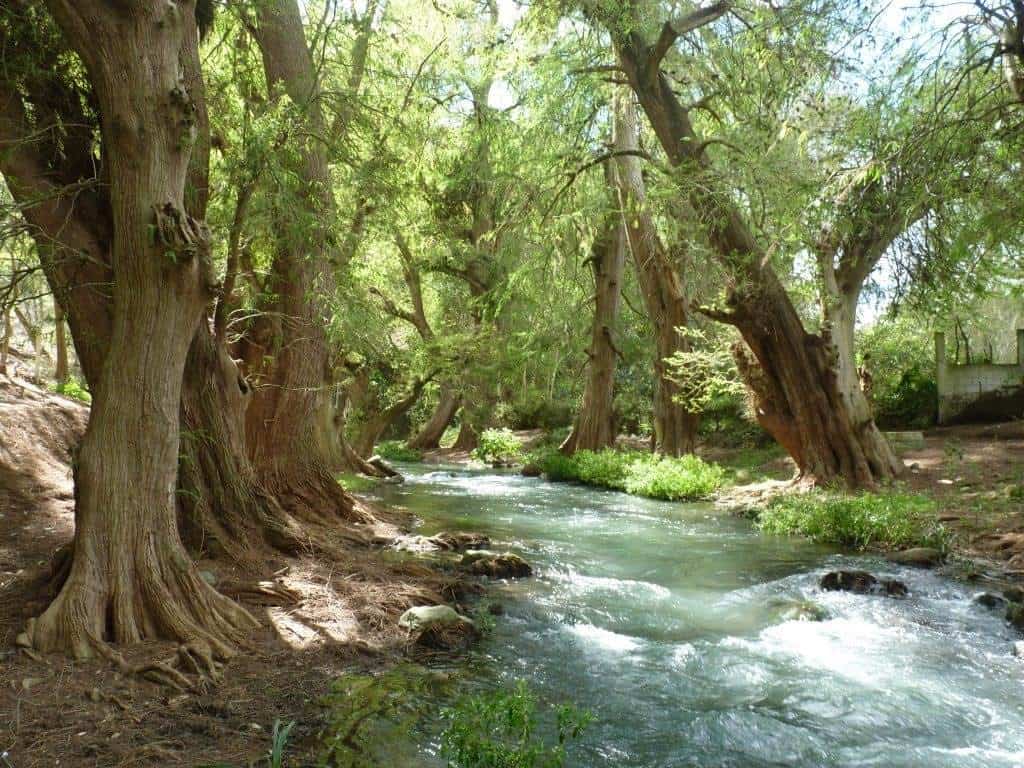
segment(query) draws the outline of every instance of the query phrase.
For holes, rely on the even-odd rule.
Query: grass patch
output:
[[[393,440],[389,440],[378,443],[375,449],[376,454],[387,461],[410,462],[420,462],[423,458],[422,453],[418,450],[410,448],[401,441]]]
[[[536,463],[551,481],[574,481],[589,485],[622,491],[635,495],[666,500],[693,500],[707,498],[723,484],[726,474],[718,465],[705,462],[698,457],[691,455],[676,458],[638,452],[621,452],[608,449],[601,451],[580,451],[571,456],[566,456],[556,451],[550,451],[532,457],[532,463]]]
[[[766,533],[781,535],[803,535],[815,541],[842,545],[862,550],[871,547],[898,549],[915,546],[931,547],[944,551],[948,549],[950,536],[947,529],[935,521],[936,501],[922,495],[891,492],[848,495],[826,492],[812,492],[781,496],[771,501],[758,517],[757,526]]]
[[[346,491],[354,493],[366,492],[374,490],[379,482],[375,479],[354,473],[347,472],[338,474],[336,478],[338,482]]]
[[[479,438],[478,445],[471,454],[474,459],[487,463],[509,464],[520,459],[522,450],[521,443],[509,429],[485,429]]]
[[[65,383],[51,385],[51,391],[80,401],[87,404],[91,404],[91,395],[88,389],[79,381],[75,378],[71,377]]]

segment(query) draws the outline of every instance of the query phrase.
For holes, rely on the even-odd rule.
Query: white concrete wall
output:
[[[971,406],[977,406],[980,402],[991,403],[997,410],[1003,407],[1007,408],[1007,417],[1024,416],[1024,412],[1016,414],[1016,401],[1024,401],[1024,329],[1018,329],[1017,334],[1017,361],[1013,363],[958,365],[946,359],[944,333],[935,333],[936,369],[939,406],[938,420],[941,425],[955,420]]]

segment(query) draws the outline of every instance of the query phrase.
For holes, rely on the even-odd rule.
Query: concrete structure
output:
[[[1024,418],[1024,329],[1017,329],[1017,359],[1015,363],[999,364],[994,363],[963,365],[948,362],[946,358],[944,333],[935,333],[936,375],[938,394],[938,424],[968,422],[1004,421],[1016,418]]]

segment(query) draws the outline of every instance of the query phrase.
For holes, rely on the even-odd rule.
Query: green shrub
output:
[[[509,429],[485,429],[479,438],[478,447],[472,451],[472,457],[478,460],[489,463],[509,463],[521,457],[521,443]]]
[[[393,440],[389,440],[378,443],[375,449],[376,454],[388,461],[413,462],[418,462],[422,461],[422,453],[418,450],[410,448],[401,441]]]
[[[565,765],[566,746],[581,735],[593,717],[569,705],[557,707],[554,726],[545,730],[538,715],[536,699],[522,680],[514,689],[467,697],[442,713],[448,724],[442,735],[441,754],[452,768],[561,768]]]
[[[88,389],[79,381],[76,378],[72,377],[62,384],[56,384],[51,387],[52,391],[80,401],[88,404],[91,403],[91,395]]]
[[[623,491],[631,494],[666,500],[690,500],[706,498],[722,485],[726,473],[717,465],[708,463],[693,455],[676,458],[638,452],[623,452],[608,449],[601,451],[580,451],[569,457],[553,450],[533,455],[531,459],[551,481],[574,481],[594,486]]]
[[[377,487],[379,481],[359,474],[358,473],[340,473],[336,478],[338,482],[346,491],[354,493],[365,492],[370,491]]]
[[[773,500],[758,517],[758,527],[766,533],[803,535],[815,541],[833,543],[860,549],[871,547],[900,548],[911,546],[929,546],[945,551],[949,543],[949,532],[934,520],[935,501],[921,495],[897,493],[866,493],[855,495],[842,495],[824,492],[785,495]]]

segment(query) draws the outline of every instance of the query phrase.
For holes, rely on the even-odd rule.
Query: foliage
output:
[[[370,491],[377,487],[378,481],[360,474],[346,472],[338,474],[336,479],[341,486],[347,491],[357,493]]]
[[[375,452],[384,459],[389,461],[412,462],[421,462],[423,457],[422,453],[418,450],[408,447],[404,442],[396,440],[387,440],[376,445]]]
[[[524,682],[520,681],[512,690],[467,697],[442,713],[449,722],[442,736],[441,753],[451,768],[561,768],[565,765],[566,749],[572,741],[579,738],[592,720],[592,716],[568,704],[556,708],[553,733],[546,737],[537,708],[537,701]]]
[[[383,752],[394,747],[396,740],[409,739],[409,732],[424,714],[424,701],[440,684],[438,679],[422,668],[411,664],[401,664],[379,674],[346,674],[335,681],[324,701],[329,719],[324,735],[322,760],[324,764],[348,768],[376,768],[390,763]]]
[[[551,481],[573,481],[647,497],[675,501],[707,498],[722,485],[726,473],[718,465],[705,462],[697,456],[689,455],[677,458],[639,452],[607,449],[601,451],[579,451],[569,457],[555,450],[534,455],[533,460]]]
[[[521,443],[509,429],[487,429],[479,436],[478,447],[471,452],[474,459],[489,463],[509,463],[521,457]]]
[[[934,377],[934,358],[932,334],[926,322],[909,314],[896,318],[882,318],[858,334],[858,345],[862,353],[862,365],[867,368],[872,380],[871,397],[877,422],[883,428],[924,428],[934,423],[937,409],[937,389]]]
[[[72,398],[78,400],[87,404],[91,403],[91,394],[84,384],[74,377],[70,377],[67,381],[61,384],[55,384],[51,386],[52,391]]]
[[[268,768],[283,768],[284,764],[284,754],[286,745],[290,734],[296,723],[293,721],[284,726],[278,718],[274,723],[272,733],[272,746],[268,758]]]
[[[925,496],[898,492],[864,493],[856,495],[844,495],[830,492],[790,493],[772,500],[758,518],[758,527],[766,533],[803,535],[816,541],[843,545],[862,550],[870,547],[903,548],[913,546],[927,546],[945,550],[949,544],[949,532],[935,521],[935,501]]]

